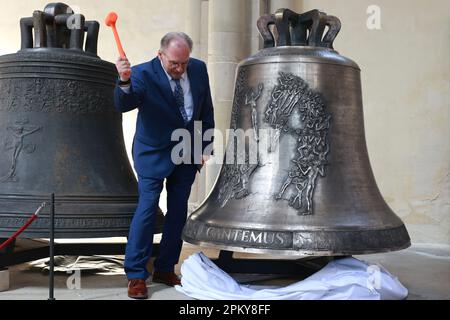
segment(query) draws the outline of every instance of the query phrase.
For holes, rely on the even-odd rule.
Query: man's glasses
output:
[[[171,60],[168,60],[168,63],[171,68],[177,68],[181,66],[183,68],[184,68],[188,65],[189,61],[188,59],[186,62],[182,62],[182,63]],[[167,60],[168,58],[168,57],[163,51],[162,54],[166,56]]]

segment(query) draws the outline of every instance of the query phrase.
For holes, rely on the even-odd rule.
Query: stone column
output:
[[[198,59],[202,59],[201,52],[202,52],[201,43],[201,35],[202,27],[201,23],[202,19],[202,0],[185,0],[185,8],[186,16],[185,23],[184,32],[190,36],[193,42],[193,50],[190,56]],[[193,208],[197,206],[199,202],[204,195],[201,191],[201,186],[205,184],[204,179],[205,181],[204,173],[197,175],[196,180],[192,186],[191,191],[190,197],[188,202],[189,204],[188,212],[192,211]]]
[[[277,9],[284,8],[290,9],[296,12],[300,13],[302,11],[303,3],[302,5],[303,0],[270,0],[269,2],[269,9],[270,13],[274,13]]]
[[[251,1],[246,1],[247,5],[247,13],[246,36],[245,41],[249,41],[249,54],[252,55],[258,52],[262,47],[262,42],[257,26],[257,21],[261,15],[266,14],[267,0],[249,0]]]
[[[201,12],[202,14],[202,0],[186,0],[186,10],[185,29],[185,33],[189,35],[193,41],[193,51],[191,54],[192,57],[197,58],[201,58],[201,25],[202,17]]]
[[[237,64],[248,55],[249,49],[249,43],[245,41],[246,20],[247,16],[246,11],[246,1],[236,0],[209,0],[209,11],[208,18],[209,22],[208,51],[208,66],[215,113],[216,128],[221,131],[225,140],[226,137],[226,129],[229,129],[232,101],[233,99],[235,75]],[[206,194],[211,190],[218,174],[221,166],[216,164],[208,164],[206,170]],[[217,140],[216,147],[219,148]]]

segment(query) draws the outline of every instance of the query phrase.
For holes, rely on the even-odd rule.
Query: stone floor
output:
[[[393,275],[398,277],[400,281],[409,291],[408,299],[414,300],[419,299],[427,300],[431,299],[442,300],[450,300],[450,246],[427,244],[414,244],[410,248],[400,251],[389,253],[355,256],[370,263],[379,263]],[[126,278],[119,268],[120,274],[86,274],[82,272],[80,277],[76,281],[73,274],[58,273],[55,277],[55,298],[59,300],[128,300],[126,289]],[[48,275],[40,269],[33,267],[28,263],[17,265],[9,268],[9,289],[0,293],[0,300],[46,300],[49,294],[48,283]],[[191,298],[180,293],[174,289],[161,284],[153,284],[149,280],[148,284],[150,295],[150,300],[190,300]],[[203,251],[209,258],[217,258],[219,250],[198,247],[185,243],[183,247],[182,256],[176,269],[179,274],[182,261],[194,252]],[[270,279],[256,275],[249,275],[246,280],[256,284],[269,284],[286,285],[298,281],[298,278]],[[249,255],[237,254],[236,257],[262,257],[258,255]]]

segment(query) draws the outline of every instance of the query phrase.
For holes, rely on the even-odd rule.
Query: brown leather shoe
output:
[[[181,285],[181,281],[180,280],[176,274],[172,272],[154,272],[153,275],[153,282],[161,283],[165,284],[169,286]]]
[[[137,299],[147,299],[148,297],[148,292],[145,280],[143,279],[130,279],[128,282],[128,295],[130,298]]]

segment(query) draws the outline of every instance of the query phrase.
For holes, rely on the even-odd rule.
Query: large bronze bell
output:
[[[44,11],[34,11],[33,17],[20,19],[22,47],[18,53],[0,56],[0,237],[8,237],[20,228],[41,203],[50,199],[51,192],[56,194],[55,236],[59,238],[73,238],[127,236],[129,226],[137,204],[137,183],[127,156],[122,131],[122,115],[116,112],[113,106],[113,91],[117,77],[115,66],[111,63],[101,60],[97,55],[97,45],[99,26],[97,21],[86,21],[83,15],[74,13],[70,7],[61,3],[53,3],[46,6]],[[44,214],[21,235],[25,237],[48,237],[48,215]],[[163,215],[160,211],[156,232],[161,232]]]
[[[249,130],[254,133],[245,136],[246,153],[251,149],[250,141],[257,144],[256,161],[250,161],[251,157],[234,152],[234,161],[224,165],[210,195],[188,219],[183,235],[184,240],[191,243],[233,251],[290,255],[309,255],[318,256],[363,254],[403,249],[410,245],[410,239],[403,223],[387,205],[378,190],[370,165],[365,139],[359,66],[355,62],[338,54],[331,45],[340,29],[340,19],[316,10],[300,14],[281,8],[275,14],[262,16],[258,21],[258,28],[264,40],[264,49],[243,61],[238,66],[231,120],[231,129]],[[228,141],[227,153],[231,152],[230,141],[236,149],[239,135],[233,134]],[[268,143],[264,143],[262,132],[268,132]],[[278,39],[270,29],[274,24]]]

